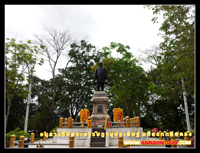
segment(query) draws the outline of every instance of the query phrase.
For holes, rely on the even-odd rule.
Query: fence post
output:
[[[89,115],[88,120],[88,125],[87,123],[88,128],[92,128],[92,119]]]
[[[62,126],[63,121],[63,117],[61,117],[59,123],[59,127],[60,129],[63,125]]]
[[[31,138],[30,142],[33,143],[34,143],[34,135],[36,134],[32,133],[31,134]]]
[[[70,138],[69,141],[69,148],[74,148],[74,137],[68,137]]]
[[[129,116],[126,116],[125,119],[126,124],[126,128],[130,128],[130,121]]]
[[[36,148],[44,148],[44,145],[40,144],[36,146],[38,147]]]
[[[46,131],[44,131],[43,136],[43,141],[46,141]]]
[[[25,137],[24,136],[20,136],[20,138],[18,148],[24,148],[24,139]]]
[[[159,131],[159,140],[163,140],[163,136],[162,138],[161,133],[163,132]]]
[[[136,122],[136,118],[133,118],[133,122]],[[133,123],[133,126],[137,126],[137,124],[135,123]]]
[[[123,137],[118,137],[118,148],[123,148]]]
[[[72,128],[72,117],[68,117],[68,128]]]
[[[134,118],[132,118],[131,117],[130,122],[134,122]],[[135,124],[134,123],[130,123],[130,126],[134,126]]]
[[[141,127],[140,117],[138,117],[138,127]]]
[[[72,119],[72,123],[74,123],[74,119]],[[74,124],[72,124],[72,127],[74,127]]]
[[[184,136],[184,140],[189,140],[189,136]]]
[[[175,141],[175,136],[171,136],[170,139],[171,137],[171,141]],[[177,145],[171,145],[171,148],[177,148]]]
[[[13,140],[14,141],[15,141],[16,135],[14,135]],[[13,142],[13,147],[15,145]]]
[[[12,147],[14,143],[13,144],[14,138],[15,137],[17,137],[15,135],[11,135],[10,138],[9,148],[13,148]]]
[[[68,123],[68,119],[66,118],[65,117],[64,123]],[[65,124],[64,127],[68,127],[68,124]]]
[[[135,118],[137,123],[136,122],[136,126],[140,127],[140,119],[141,118],[137,117]]]

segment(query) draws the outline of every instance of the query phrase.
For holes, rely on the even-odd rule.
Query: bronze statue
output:
[[[100,67],[96,68],[94,75],[94,78],[97,79],[97,91],[99,91],[99,87],[101,84],[101,90],[104,91],[104,86],[105,80],[107,76],[107,72],[105,68],[102,67],[103,63],[101,61],[99,64]]]

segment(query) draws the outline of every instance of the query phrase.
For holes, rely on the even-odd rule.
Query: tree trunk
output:
[[[188,108],[187,103],[187,99],[186,95],[187,95],[185,86],[184,81],[184,80],[181,76],[182,85],[183,93],[184,102],[185,110],[186,119],[187,129],[189,132],[191,130],[189,116]]]
[[[7,105],[7,111],[5,121],[5,130],[6,132],[8,118],[10,111],[10,98],[8,94]]]
[[[47,119],[48,117],[47,127],[48,125],[48,131],[47,129],[48,133],[53,127],[54,129],[55,124],[54,126],[54,116],[53,107],[50,107],[49,110],[48,115]]]

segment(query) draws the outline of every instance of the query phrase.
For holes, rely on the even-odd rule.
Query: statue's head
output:
[[[101,62],[100,61],[99,66],[102,67],[103,63]]]

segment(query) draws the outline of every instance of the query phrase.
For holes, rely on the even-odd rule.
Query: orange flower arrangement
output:
[[[120,119],[120,122],[124,122],[123,117],[123,110],[119,108],[114,108],[113,113],[113,118],[114,122],[119,122]],[[124,124],[119,124],[122,126],[124,126]],[[119,125],[118,124],[118,126],[119,126]]]
[[[88,109],[82,109],[80,112],[80,121],[81,123],[85,123],[87,121],[88,117],[90,114]],[[82,127],[85,125],[83,124],[80,126]]]
[[[98,121],[95,123],[104,123],[102,121]]]

